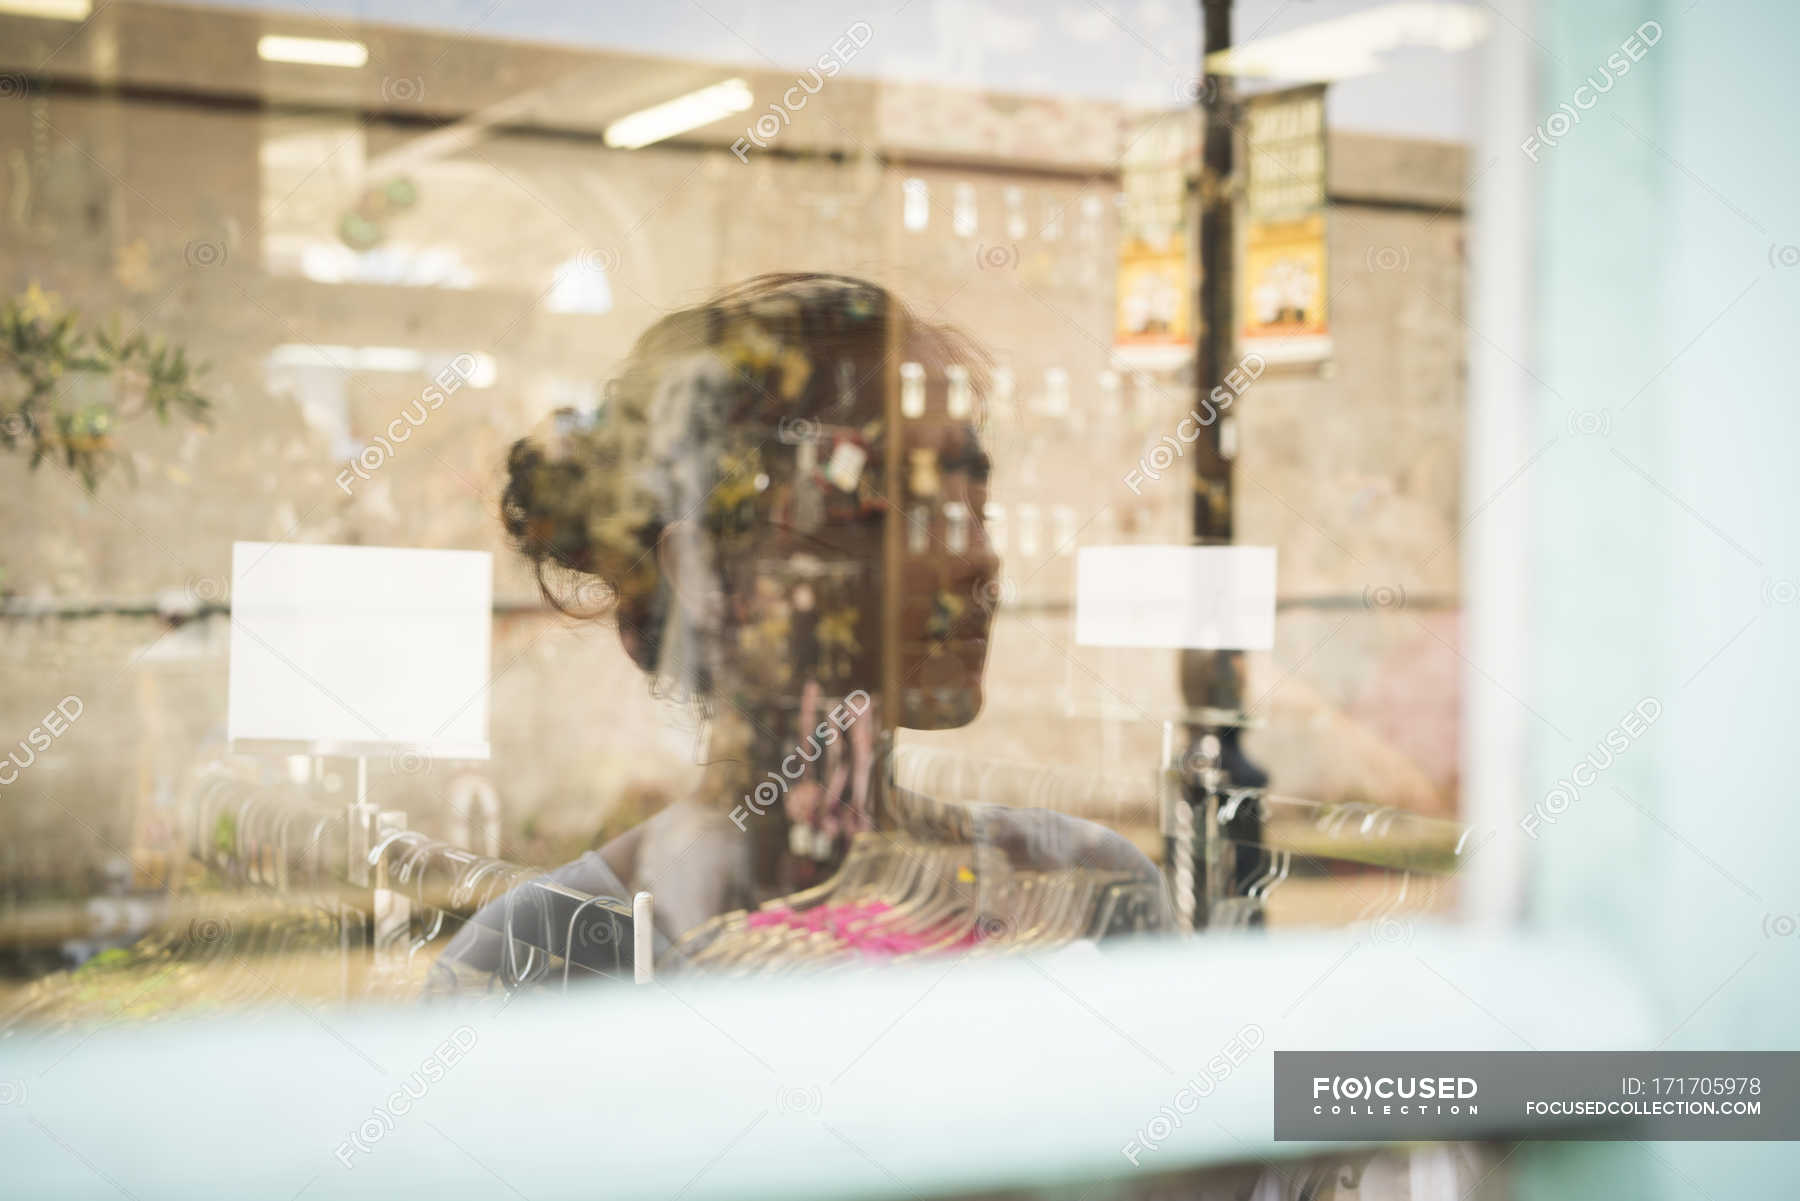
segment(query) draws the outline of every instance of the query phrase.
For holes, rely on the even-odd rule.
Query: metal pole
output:
[[[1196,331],[1194,367],[1195,402],[1203,401],[1232,366],[1235,338],[1234,124],[1236,100],[1232,76],[1215,71],[1211,56],[1231,47],[1231,0],[1200,0],[1202,87],[1198,89],[1201,154],[1196,200],[1198,209]],[[1233,540],[1233,493],[1226,427],[1235,417],[1226,415],[1204,428],[1193,455],[1193,538],[1196,545],[1225,545]],[[1190,711],[1209,709],[1237,713],[1241,708],[1240,656],[1234,651],[1189,650],[1181,654],[1180,671],[1183,700]],[[1220,869],[1221,850],[1213,819],[1215,787],[1198,782],[1189,785],[1187,797],[1197,829],[1192,840],[1194,892],[1201,899],[1194,919],[1203,925],[1212,900],[1224,895],[1225,882],[1213,879]],[[1190,720],[1184,763],[1218,762],[1218,739],[1211,728]],[[1211,737],[1210,755],[1201,744]]]
[[[1235,342],[1234,294],[1235,245],[1233,207],[1235,89],[1232,76],[1216,73],[1209,64],[1213,55],[1231,46],[1231,0],[1201,0],[1203,85],[1199,90],[1202,152],[1198,191],[1198,260],[1197,339],[1195,365],[1196,401],[1204,399],[1230,368]],[[1223,434],[1228,416],[1209,425],[1196,446],[1194,492],[1194,535],[1198,543],[1228,543],[1233,536],[1231,465],[1224,452]],[[1209,702],[1191,697],[1188,704],[1198,706]]]
[[[641,890],[633,897],[633,957],[634,979],[637,984],[647,984],[653,982],[653,893]]]

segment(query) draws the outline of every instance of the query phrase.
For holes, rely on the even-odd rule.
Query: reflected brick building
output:
[[[218,616],[171,627],[164,613],[225,596],[235,539],[489,548],[497,562],[492,762],[467,766],[499,784],[511,857],[553,859],[592,839],[610,812],[691,782],[694,730],[651,698],[608,627],[576,624],[543,608],[495,521],[497,470],[508,443],[557,406],[590,402],[635,335],[662,313],[758,271],[831,270],[875,278],[988,348],[997,371],[986,436],[996,467],[988,522],[1008,579],[982,719],[927,744],[1131,776],[1153,769],[1163,720],[1180,709],[1174,654],[1076,649],[1069,610],[1077,545],[1186,541],[1190,501],[1181,478],[1133,491],[1126,472],[1191,406],[1192,380],[1117,363],[1112,336],[1121,136],[1133,114],[1105,102],[993,94],[838,75],[759,148],[731,152],[750,122],[795,85],[795,74],[126,1],[79,25],[0,15],[1,245],[9,294],[36,282],[68,303],[172,338],[209,363],[216,428],[132,428],[135,481],[120,474],[90,498],[70,476],[0,459],[13,519],[0,534],[4,721],[21,732],[63,695],[81,695],[88,713],[41,768],[7,791],[17,880],[51,877],[66,805],[120,848],[155,840],[165,805],[197,758],[223,749],[226,625]],[[1334,353],[1325,364],[1271,368],[1236,413],[1239,539],[1279,547],[1283,606],[1275,651],[1252,656],[1246,701],[1262,723],[1248,745],[1285,792],[1451,811],[1455,804],[1459,494],[1462,439],[1465,154],[1460,147],[1340,133],[1331,140],[1329,241]],[[744,77],[755,98],[748,112],[637,151],[607,148],[601,132],[616,117],[729,76]],[[340,487],[343,466],[456,355],[480,363],[469,384],[366,481]],[[369,63],[351,71],[260,60],[256,41],[267,32],[362,41]],[[456,764],[381,775],[378,799],[429,827]],[[1144,829],[1152,815],[1122,808],[1098,814]]]

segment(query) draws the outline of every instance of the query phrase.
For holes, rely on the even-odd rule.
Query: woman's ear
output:
[[[658,571],[667,583],[687,622],[706,629],[716,629],[725,612],[725,598],[710,538],[694,521],[683,519],[665,526],[656,544]]]

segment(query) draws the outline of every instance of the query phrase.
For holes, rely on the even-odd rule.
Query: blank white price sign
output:
[[[488,694],[490,663],[492,560],[488,552],[239,542],[233,548],[228,728],[232,743],[275,742],[316,754],[363,755],[406,748],[439,758],[488,759]]]
[[[1273,647],[1276,588],[1276,551],[1274,547],[1113,546],[1080,548],[1077,554],[1076,641],[1079,645],[1110,647],[1267,650]]]

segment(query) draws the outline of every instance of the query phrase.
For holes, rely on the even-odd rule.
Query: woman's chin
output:
[[[903,695],[904,720],[899,724],[913,730],[941,730],[958,728],[972,723],[983,708],[984,698],[981,682],[977,680],[946,687],[907,688]]]

